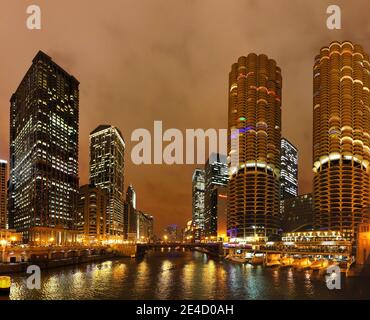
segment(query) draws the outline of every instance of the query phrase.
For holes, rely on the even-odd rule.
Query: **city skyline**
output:
[[[326,3],[306,8],[311,14],[284,1],[278,9],[282,12],[289,6],[292,10],[289,21],[299,25],[299,30],[289,32],[289,40],[285,37],[281,43],[276,41],[261,43],[250,33],[238,33],[237,38],[253,40],[251,45],[245,44],[231,48],[223,44],[224,49],[213,58],[209,56],[209,50],[222,47],[213,35],[197,55],[192,46],[204,38],[189,39],[184,32],[188,32],[191,24],[179,24],[171,12],[168,17],[181,31],[177,41],[169,31],[163,30],[161,25],[154,32],[163,31],[164,38],[153,37],[154,41],[144,47],[135,49],[136,42],[128,36],[123,38],[129,43],[128,49],[119,43],[119,37],[132,27],[127,24],[109,23],[103,18],[104,31],[94,32],[101,20],[97,18],[91,29],[76,28],[76,38],[64,41],[51,38],[59,18],[54,21],[46,20],[47,28],[43,34],[31,34],[25,31],[20,34],[20,40],[28,46],[18,54],[15,45],[11,46],[3,55],[1,82],[4,86],[0,96],[0,103],[5,116],[1,119],[0,158],[8,159],[8,100],[37,51],[41,48],[81,81],[81,115],[81,119],[80,142],[80,163],[81,185],[88,182],[88,133],[100,123],[111,123],[121,129],[130,149],[129,135],[137,127],[151,128],[153,120],[161,118],[166,126],[182,128],[189,127],[225,127],[227,80],[225,76],[231,62],[239,56],[250,52],[265,53],[277,60],[287,80],[283,90],[283,134],[300,149],[300,193],[312,192],[311,130],[312,118],[312,72],[313,58],[319,48],[333,40],[349,40],[365,45],[365,51],[370,51],[367,45],[368,31],[359,32],[363,18],[352,19],[351,26],[341,31],[328,31],[321,19]],[[159,224],[155,230],[162,230],[163,226],[173,223],[184,225],[191,215],[191,205],[190,178],[195,166],[166,166],[154,168],[150,166],[133,166],[127,157],[126,183],[132,183],[140,196],[140,208],[155,215]],[[154,84],[153,77],[143,80],[146,84],[146,99],[132,93],[144,74],[139,63],[130,63],[143,57],[140,51],[147,52],[152,50],[156,53],[151,64],[159,67],[165,65],[164,59],[173,71],[183,73],[185,77],[182,90],[172,84],[171,71],[154,67],[150,70],[161,80],[159,86]],[[234,24],[227,18],[226,29],[215,33],[228,43],[234,42],[235,38],[227,38]],[[308,35],[304,45],[294,48],[294,43],[309,23],[313,36]],[[112,58],[112,63],[121,66],[123,72],[106,73],[106,58],[101,62],[103,56]],[[205,94],[201,80],[205,78],[211,80],[216,98],[207,98],[209,91]],[[344,21],[350,21],[361,5],[355,9],[343,4]],[[248,15],[269,5],[252,2],[249,7],[244,6]],[[164,200],[163,195],[171,194],[171,204],[177,204],[175,215],[170,207],[160,205]],[[72,15],[68,29],[76,27],[78,20],[87,18],[81,9],[78,17]],[[152,192],[156,180],[164,176],[162,190]],[[134,104],[144,116],[136,120],[132,111],[128,110]],[[59,7],[44,3],[45,9],[53,16]],[[183,43],[189,51],[184,57],[178,54],[178,49]],[[205,25],[206,31],[218,30],[213,20]],[[75,39],[83,39],[89,32],[94,33],[94,39],[87,37],[88,42],[78,43]],[[189,116],[187,109],[193,102],[198,111]],[[164,106],[161,92],[165,89],[170,95]],[[183,5],[178,4],[184,14],[191,18],[191,12]],[[97,7],[92,6],[91,16],[97,17],[101,14]],[[232,10],[225,5],[213,12],[216,16],[225,10]],[[215,109],[215,120],[208,120],[208,110]],[[178,110],[175,118],[168,112],[175,104]],[[236,20],[235,27],[242,25],[246,30],[249,23]],[[108,10],[111,15],[119,3],[112,1],[112,5]],[[5,24],[17,26],[17,17],[14,23],[4,16]],[[111,54],[108,49],[117,47],[120,56]],[[203,75],[204,68],[212,67],[212,74]],[[18,5],[9,2],[8,7],[17,12]],[[148,25],[156,20],[153,14],[148,17]],[[72,32],[67,31],[61,38],[69,39]],[[92,59],[88,53],[95,48],[97,52]],[[192,72],[185,69],[186,62],[192,65]],[[291,47],[292,53],[285,55],[285,47]],[[289,31],[287,26],[283,23],[282,34]],[[138,28],[139,37],[144,37],[144,30]],[[103,33],[113,30],[105,41]],[[175,191],[173,185],[180,181],[181,186]],[[116,79],[122,80],[124,85],[117,86]],[[110,84],[110,88],[101,85],[106,80]],[[170,60],[175,55],[179,55],[178,61]],[[137,9],[144,5],[136,4],[131,7]],[[298,129],[294,122],[303,123]],[[279,20],[272,14],[273,23]],[[10,35],[1,32],[5,39]],[[77,7],[85,5],[81,0]],[[89,70],[92,64],[96,70]],[[204,111],[198,109],[207,105]],[[150,7],[157,13],[158,8]],[[201,9],[205,4],[197,4]],[[63,48],[59,43],[67,43]],[[97,77],[94,81],[91,72]],[[117,119],[117,112],[122,120]],[[318,35],[315,30],[323,32]],[[299,56],[299,60],[291,57]],[[166,36],[172,40],[166,41]]]

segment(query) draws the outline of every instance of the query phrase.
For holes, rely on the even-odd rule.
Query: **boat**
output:
[[[306,269],[310,267],[312,263],[309,259],[309,258],[305,257],[307,258],[303,258],[297,259],[293,262],[293,267],[299,269]]]
[[[0,276],[0,295],[10,296],[11,281],[11,277],[7,276]]]
[[[324,259],[319,259],[314,261],[313,261],[311,265],[310,266],[311,269],[314,270],[319,270],[327,268],[329,264],[328,260]]]
[[[232,256],[228,258],[230,259],[229,260],[233,262],[242,263],[246,263],[247,261],[247,259],[239,256]]]
[[[262,256],[255,256],[257,255],[253,256],[253,257],[250,262],[253,265],[262,265],[264,262],[264,257]]]
[[[268,254],[266,255],[266,259],[265,266],[268,267],[274,267],[279,266],[281,265],[280,258],[280,254]]]
[[[274,267],[282,265],[280,264],[282,263],[278,260],[268,260],[270,261],[266,261],[265,266],[268,267]]]
[[[294,260],[294,258],[290,257],[283,257],[281,260],[281,267],[289,267],[293,266]]]
[[[337,266],[340,264],[335,260],[331,260],[328,262],[328,266],[327,267]]]

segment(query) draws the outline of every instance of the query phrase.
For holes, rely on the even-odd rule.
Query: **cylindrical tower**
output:
[[[314,69],[313,126],[313,155],[315,228],[325,230],[337,230],[353,237],[358,223],[368,221],[367,209],[369,205],[370,189],[370,169],[369,165],[370,157],[370,70],[369,57],[360,45],[353,45],[350,41],[340,42],[332,42],[329,47],[323,47],[315,59]]]
[[[233,64],[229,77],[229,130],[228,149],[229,159],[238,152],[238,162],[230,166],[230,179],[228,189],[229,196],[228,200],[228,228],[229,236],[241,238],[261,236],[265,237],[277,233],[279,209],[280,170],[281,130],[281,94],[282,82],[281,71],[274,60],[270,59],[265,55],[257,55],[252,53],[245,57],[240,57],[237,63]],[[234,139],[238,139],[239,144],[235,147]]]

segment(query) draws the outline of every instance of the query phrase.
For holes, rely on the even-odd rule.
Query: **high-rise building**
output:
[[[238,154],[239,164],[231,163],[228,196],[228,233],[232,238],[261,237],[267,237],[278,233],[280,188],[281,119],[281,100],[282,80],[281,71],[274,60],[270,59],[265,55],[257,55],[252,53],[245,57],[240,57],[237,63],[233,63],[229,77],[229,109],[228,126],[229,130],[228,147],[229,158],[233,158],[234,153]],[[238,141],[236,148],[234,141]]]
[[[100,188],[93,185],[85,185],[80,187],[78,205],[78,229],[83,235],[84,241],[88,243],[94,242],[98,242],[106,240],[106,211],[107,203],[105,191]]]
[[[124,209],[124,230],[125,238],[134,241],[137,239],[137,220],[136,197],[136,193],[132,185],[129,185],[126,192],[126,197]]]
[[[23,233],[24,240],[28,242],[30,229],[34,227],[65,228],[70,228],[74,227],[77,199],[79,187],[78,168],[79,96],[79,82],[59,66],[47,55],[41,51],[34,57],[33,62],[10,101],[10,170],[9,193],[9,226]]]
[[[221,155],[217,153],[212,153],[207,161],[205,165],[205,180],[204,203],[204,233],[206,237],[217,237],[217,220],[218,212],[217,214],[219,196],[218,198],[218,188],[227,186],[228,180],[228,175],[227,158],[225,155]]]
[[[183,230],[183,236],[182,240],[186,242],[193,242],[194,240],[194,228],[192,220],[188,220],[190,221],[187,221],[186,225]]]
[[[212,200],[215,205],[215,211],[217,215],[216,223],[217,222],[216,228],[216,232],[217,240],[220,241],[227,241],[228,238],[227,233],[227,198],[228,200],[227,191],[227,186],[217,186],[213,191],[212,196],[213,200]]]
[[[285,138],[281,138],[281,143],[281,191],[280,189],[281,195],[281,200],[298,196],[298,151],[296,147]]]
[[[310,194],[305,194],[294,197],[290,197],[284,200],[283,199],[284,207],[282,218],[282,222],[281,226],[284,233],[289,232],[308,231],[313,229],[313,197],[312,193],[308,193]]]
[[[314,222],[317,229],[338,231],[353,237],[359,223],[369,223],[370,187],[370,69],[369,57],[360,45],[345,41],[341,43],[334,41],[327,47],[321,48],[320,53],[316,56],[313,71],[314,82],[313,103],[313,160],[314,182]]]
[[[199,169],[195,169],[192,178],[192,219],[195,229],[197,230],[195,236],[197,240],[199,240],[204,230],[204,202],[205,180],[205,174],[204,170]]]
[[[107,195],[107,219],[106,223],[107,233],[111,239],[116,238],[116,240],[123,237],[124,233],[123,225],[124,213],[124,159],[125,143],[122,134],[116,127],[109,125],[100,125],[90,133],[90,183],[103,189]]]
[[[162,240],[170,242],[182,241],[180,231],[177,225],[175,224],[173,224],[168,226],[164,229],[164,235]]]
[[[144,242],[151,242],[153,239],[153,227],[154,221],[153,216],[150,215],[138,210],[137,213],[137,241]]]
[[[7,161],[3,160],[0,160],[0,229],[6,229],[7,227],[7,175]]]

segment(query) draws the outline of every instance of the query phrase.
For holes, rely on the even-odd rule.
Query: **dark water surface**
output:
[[[370,278],[342,278],[342,290],[329,290],[326,286],[324,275],[316,271],[299,271],[292,269],[266,268],[259,266],[255,267],[247,264],[239,264],[213,259],[203,253],[188,251],[181,252],[173,251],[149,252],[144,258],[136,260],[129,258],[47,270],[42,270],[42,290],[28,290],[26,284],[26,275],[18,274],[14,276],[14,282],[11,292],[10,299],[370,299]]]

